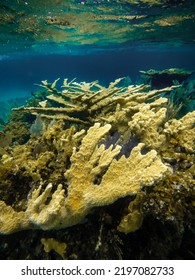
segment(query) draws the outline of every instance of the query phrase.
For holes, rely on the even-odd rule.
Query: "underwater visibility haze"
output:
[[[195,1],[190,0],[47,0],[1,0],[0,5],[0,253],[0,259],[27,259],[36,260],[79,259],[195,259],[195,167],[194,163],[195,133]]]

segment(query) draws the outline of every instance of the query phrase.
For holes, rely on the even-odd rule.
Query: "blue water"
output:
[[[195,47],[168,47],[170,48],[134,49],[115,51],[110,51],[99,53],[95,53],[84,55],[61,55],[29,56],[5,57],[0,62],[0,101],[6,101],[10,99],[25,97],[26,98],[30,97],[32,92],[37,90],[37,86],[33,85],[39,83],[43,80],[53,81],[59,77],[62,79],[67,78],[71,79],[76,77],[78,81],[88,81],[99,80],[100,83],[107,84],[115,79],[119,77],[128,76],[131,78],[132,83],[136,83],[139,79],[139,70],[148,70],[152,68],[157,70],[161,70],[174,67],[183,68],[187,70],[195,70]]]

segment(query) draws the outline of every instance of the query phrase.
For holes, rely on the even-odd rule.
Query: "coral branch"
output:
[[[160,179],[169,169],[162,163],[155,150],[153,150],[143,155],[141,152],[145,144],[138,144],[132,151],[128,159],[123,156],[118,160],[114,159],[121,149],[120,145],[113,148],[112,144],[107,150],[103,144],[99,146],[99,141],[108,133],[111,128],[109,124],[101,127],[98,122],[88,130],[86,135],[83,139],[79,150],[73,149],[73,153],[70,159],[72,164],[69,169],[65,172],[65,176],[68,182],[68,192],[66,197],[64,191],[60,183],[51,197],[52,188],[52,184],[48,184],[46,188],[42,192],[42,186],[34,190],[31,197],[28,202],[26,211],[17,213],[10,206],[6,206],[2,201],[0,205],[1,218],[0,233],[10,233],[28,228],[40,228],[45,230],[52,229],[66,228],[79,223],[89,214],[92,208],[105,205],[109,205],[118,199],[130,195],[134,195],[144,186],[152,185],[155,181]],[[18,218],[14,220],[14,215]]]
[[[135,110],[137,106],[149,99],[153,99],[163,92],[168,92],[179,86],[168,87],[163,89],[153,90],[146,93],[145,91],[148,90],[149,86],[145,85],[122,87],[118,84],[125,78],[118,78],[106,88],[102,86],[96,81],[89,83],[82,82],[78,83],[74,81],[69,82],[65,78],[62,88],[66,89],[59,92],[56,88],[56,84],[59,79],[56,80],[51,84],[46,81],[43,81],[41,86],[47,90],[46,100],[38,104],[42,107],[22,107],[14,109],[16,111],[20,111],[29,112],[36,115],[40,114],[42,118],[53,119],[62,119],[65,121],[69,121],[77,123],[92,124],[99,122],[104,118],[110,117],[110,114],[114,116],[118,105],[120,104],[121,110]]]

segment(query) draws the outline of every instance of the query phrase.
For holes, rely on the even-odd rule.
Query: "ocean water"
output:
[[[139,71],[152,69],[161,70],[171,68],[183,68],[187,70],[194,70],[195,61],[194,30],[194,1],[188,1],[153,1],[148,1],[126,1],[45,1],[41,5],[39,1],[25,1],[19,0],[11,1],[5,0],[0,3],[1,26],[0,44],[0,91],[1,117],[8,112],[2,112],[4,106],[2,103],[16,99],[19,105],[37,89],[34,84],[46,79],[50,81],[60,78],[76,78],[80,81],[87,81],[98,80],[103,84],[107,84],[116,78],[125,76],[129,77],[134,85],[139,79]]]
[[[120,50],[107,50],[99,52],[94,51],[89,54],[61,54],[35,55],[29,54],[24,56],[13,54],[8,57],[2,58],[0,62],[0,74],[1,78],[0,87],[0,118],[6,121],[11,108],[24,105],[27,99],[32,97],[32,93],[40,90],[35,84],[40,84],[42,80],[47,80],[51,82],[60,77],[62,82],[65,77],[71,79],[76,78],[78,82],[86,81],[87,82],[98,80],[100,84],[107,85],[114,80],[120,77],[129,77],[131,84],[138,84],[140,77],[140,70],[146,71],[150,69],[161,70],[172,68],[179,68],[193,71],[195,68],[195,46],[192,45],[188,46],[170,47],[166,46],[160,47],[156,45],[149,48],[132,48]]]
[[[39,183],[45,187],[52,179],[55,187],[62,183],[68,188],[64,178],[65,171],[61,162],[66,151],[60,148],[59,139],[41,138],[40,134],[31,135],[37,120],[42,130],[43,126],[41,117],[35,120],[35,116],[18,116],[16,111],[17,126],[15,118],[8,122],[13,108],[25,106],[29,99],[35,97],[36,102],[40,101],[35,94],[41,89],[37,84],[46,80],[51,83],[60,77],[61,85],[64,78],[81,82],[90,82],[98,80],[100,85],[107,86],[117,78],[126,77],[127,84],[139,85],[144,81],[139,71],[155,70],[159,71],[175,68],[180,70],[191,71],[192,75],[181,82],[185,94],[173,97],[173,111],[177,112],[177,108],[182,107],[180,117],[195,110],[195,0],[80,0],[1,0],[0,5],[0,163],[0,199],[18,211],[24,211],[30,195]],[[37,231],[33,228],[25,233],[16,233],[15,237],[5,237],[0,234],[0,241],[1,258],[14,259],[64,259],[66,254],[68,259],[119,259],[142,258],[149,259],[194,258],[195,250],[190,248],[194,245],[193,212],[194,199],[191,190],[192,159],[193,155],[191,147],[187,150],[184,142],[179,146],[174,138],[168,148],[171,152],[158,148],[163,161],[177,173],[173,179],[169,177],[165,183],[171,192],[165,191],[156,205],[154,200],[159,196],[151,190],[146,222],[138,234],[120,235],[116,229],[118,220],[126,213],[129,196],[126,201],[119,200],[108,209],[94,211],[91,216],[67,231]],[[128,157],[131,150],[140,142],[135,134],[127,144],[124,139],[124,149],[128,148]],[[58,242],[53,251],[48,253],[43,248],[44,243],[54,237]],[[123,132],[114,132],[104,141],[116,145]],[[68,251],[60,255],[56,249],[59,242],[67,242]],[[29,156],[24,164],[20,148],[24,150],[24,158]],[[66,163],[66,168],[70,168],[70,154]],[[175,116],[169,107],[168,115]],[[161,195],[161,184],[156,189]],[[176,202],[182,201],[182,209]],[[151,147],[147,148],[143,153],[145,155]],[[179,84],[175,79],[171,84]],[[172,158],[174,152],[179,157]],[[45,154],[45,162],[40,157]],[[79,151],[80,141],[76,144]],[[170,198],[171,203],[166,205]]]
[[[128,76],[134,85],[139,79],[139,71],[152,69],[161,70],[171,68],[183,68],[187,70],[194,70],[195,66],[194,7],[194,1],[94,1],[90,0],[64,1],[40,1],[32,0],[28,1],[18,0],[13,1],[3,0],[0,4],[0,14],[1,18],[0,31],[0,102],[30,97],[32,92],[37,90],[34,84],[46,79],[50,81],[60,78],[76,78],[80,81],[86,81],[99,80],[101,84],[106,84],[119,77]]]

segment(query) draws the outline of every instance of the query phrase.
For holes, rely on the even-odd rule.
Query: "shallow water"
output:
[[[23,97],[30,97],[32,91],[37,90],[33,83],[38,83],[44,79],[53,80],[57,78],[76,78],[80,81],[86,81],[99,80],[102,84],[108,83],[118,77],[129,76],[133,84],[139,80],[139,70],[147,70],[153,68],[159,70],[176,67],[194,71],[195,65],[195,47],[194,43],[195,13],[195,1],[149,1],[145,0],[139,1],[133,1],[79,0],[75,1],[53,0],[41,1],[31,0],[27,1],[21,0],[10,1],[4,0],[0,2],[0,16],[1,20],[0,31],[0,72],[1,76],[0,89],[0,101]]]
[[[195,97],[195,73],[186,78],[172,75],[174,80],[164,78],[158,84],[143,78],[140,72],[152,69],[160,71],[165,69],[176,68],[193,72],[195,68],[195,0],[189,0],[44,0],[1,0],[0,5],[0,214],[0,243],[1,259],[150,259],[190,259],[195,257],[194,243],[194,198],[193,189],[194,179],[193,162],[194,158],[193,147]],[[150,174],[149,178],[160,182],[145,181],[142,192],[117,197],[112,205],[97,206],[89,215],[73,227],[63,230],[56,230],[55,225],[48,229],[26,216],[29,231],[12,233],[23,228],[15,217],[26,210],[32,194],[40,184],[44,188],[51,181],[55,189],[62,184],[67,198],[71,184],[68,180],[68,175],[72,165],[84,155],[83,162],[75,167],[74,172],[80,171],[79,177],[95,174],[94,180],[89,179],[95,190],[100,187],[110,163],[106,162],[105,167],[101,162],[101,153],[111,153],[120,146],[121,152],[111,159],[118,163],[123,154],[126,162],[140,142],[146,145],[140,153],[141,159],[153,152],[163,162]],[[155,161],[142,160],[146,166],[141,169],[142,159],[136,162],[136,151],[129,164],[125,164],[119,182],[120,192],[124,177],[130,179],[129,188],[142,177],[144,173]],[[95,141],[91,135],[86,142],[95,148],[88,160],[86,156],[92,148],[79,155],[84,137],[83,127],[87,136],[95,121],[103,126],[112,128],[106,137]],[[118,233],[119,220],[129,211],[135,214],[135,221],[129,234]],[[88,92],[86,84],[65,84],[71,92],[63,93],[63,78],[68,78],[69,83],[75,77],[78,82],[100,81]],[[127,86],[136,84],[140,90],[142,82],[148,85],[141,91],[142,99],[136,96],[136,89]],[[100,86],[106,87],[120,77],[127,77],[109,89]],[[172,172],[163,177],[159,170],[169,167]],[[55,243],[49,252],[42,246],[48,242]],[[111,190],[117,180],[111,178],[108,192],[112,194]],[[172,84],[176,85],[173,90],[157,91]],[[10,229],[7,221],[11,208],[15,212],[11,216]],[[127,166],[132,173],[128,177],[124,171]],[[60,255],[57,247],[61,244],[64,249]],[[46,208],[53,198],[47,196]],[[102,152],[100,144],[105,144],[106,150]],[[148,114],[139,114],[144,107]],[[60,82],[52,84],[59,77]],[[124,99],[130,96],[129,103]],[[45,209],[38,205],[37,210]],[[178,86],[178,77],[182,86]],[[92,158],[94,164],[88,164]],[[74,153],[79,156],[74,160]],[[12,109],[25,105],[23,108]],[[142,218],[142,208],[145,216]],[[51,211],[51,225],[53,219]],[[42,88],[38,87],[42,83]]]

